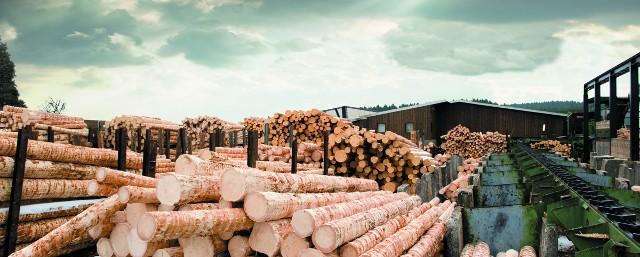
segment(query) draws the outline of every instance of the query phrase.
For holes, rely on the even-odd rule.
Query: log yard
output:
[[[0,1],[0,257],[527,257],[640,257],[640,26],[638,1],[478,1],[375,1],[180,0],[12,1]]]

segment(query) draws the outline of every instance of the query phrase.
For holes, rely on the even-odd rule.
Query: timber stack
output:
[[[243,119],[242,124],[245,130],[248,131],[257,132],[258,136],[259,142],[264,142],[264,126],[268,121],[268,120],[264,118],[254,117],[248,117]]]
[[[434,172],[437,165],[445,164],[449,157],[448,155],[439,155],[437,160],[433,158],[430,153],[420,149],[408,139],[389,131],[382,134],[352,126],[345,128],[335,128],[329,138],[329,145],[330,153],[329,157],[331,168],[335,170],[336,174],[349,175],[376,180],[388,190],[394,191],[397,186],[406,183],[414,186],[422,174]]]
[[[104,147],[108,148],[115,149],[116,145],[116,130],[119,128],[126,128],[127,144],[128,149],[135,152],[142,152],[145,138],[148,130],[150,130],[151,138],[157,141],[159,145],[166,145],[165,138],[167,133],[171,134],[169,140],[170,148],[170,155],[175,157],[176,146],[178,141],[178,131],[181,127],[178,124],[158,118],[139,116],[132,116],[125,115],[116,117],[105,123],[103,139],[104,139]],[[160,134],[162,134],[162,138],[160,138]]]
[[[224,145],[229,145],[230,142],[229,133],[235,133],[236,138],[238,138],[237,143],[242,144],[243,137],[241,132],[244,126],[234,123],[225,121],[214,116],[200,116],[195,118],[185,118],[182,124],[186,131],[187,136],[191,141],[190,145],[192,149],[209,148],[210,136],[218,130],[221,131],[224,142],[219,142]]]
[[[312,109],[308,111],[287,111],[284,113],[275,113],[269,120],[269,133],[268,137],[270,145],[285,146],[289,146],[289,127],[293,126],[294,135],[299,142],[309,142],[321,146],[323,145],[323,135],[324,131],[333,131],[334,128],[346,128],[352,126],[351,122],[327,114],[317,109]]]
[[[507,152],[507,136],[497,132],[488,132],[484,133],[478,132],[472,132],[467,128],[461,125],[457,125],[441,137],[444,141],[442,148],[447,151],[448,154],[455,155],[459,155],[466,159],[467,158],[473,158],[477,159],[486,156],[491,153]]]
[[[556,153],[558,153],[563,156],[568,157],[571,155],[571,145],[569,144],[562,144],[560,141],[556,140],[542,140],[544,141],[536,142],[529,145],[533,149],[547,150]]]
[[[49,127],[54,133],[54,143],[67,144],[75,143],[79,145],[88,146],[88,141],[87,139],[89,132],[86,124],[83,118],[43,112],[20,107],[5,105],[0,113],[0,128],[4,131],[1,136],[17,137],[17,131],[27,125],[31,125],[33,132],[39,141],[47,141]]]

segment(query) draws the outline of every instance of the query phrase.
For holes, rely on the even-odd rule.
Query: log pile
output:
[[[81,145],[88,145],[87,137],[89,133],[86,124],[82,118],[31,110],[24,108],[5,105],[0,113],[0,129],[10,133],[3,133],[3,136],[10,136],[17,135],[17,131],[27,125],[32,125],[32,130],[39,141],[47,141],[47,131],[50,126],[54,132],[54,142],[64,144],[69,144],[75,142]],[[71,140],[75,137],[76,141]]]
[[[498,257],[536,257],[536,253],[535,249],[531,246],[523,246],[519,252],[513,249],[510,249],[504,252],[500,252],[495,256]]]
[[[289,126],[293,126],[295,136],[299,142],[308,142],[323,146],[323,131],[331,131],[335,128],[346,128],[351,126],[351,122],[327,114],[317,109],[313,109],[308,111],[287,111],[284,113],[276,113],[268,119],[269,127],[269,133],[268,137],[270,145],[287,146],[289,141]]]
[[[463,161],[462,165],[458,166],[457,169],[458,173],[458,177],[465,175],[469,175],[474,173],[481,164],[481,159],[478,159],[470,158]]]
[[[191,141],[190,145],[192,149],[208,148],[209,144],[209,139],[211,134],[216,132],[216,130],[220,130],[224,137],[224,145],[229,145],[229,132],[236,133],[238,139],[238,143],[241,144],[243,139],[241,131],[244,126],[234,123],[228,122],[213,116],[200,116],[195,118],[184,118],[182,126],[185,128],[187,136]]]
[[[622,139],[629,140],[630,138],[630,130],[627,128],[621,128],[617,130],[617,137],[618,139]]]
[[[268,120],[264,118],[254,117],[248,117],[243,119],[242,124],[244,128],[246,131],[250,131],[257,132],[258,134],[258,138],[259,142],[264,142],[264,124],[268,122]]]
[[[455,155],[459,155],[466,159],[467,158],[480,158],[492,153],[506,152],[507,148],[507,136],[497,132],[488,132],[484,133],[478,132],[472,132],[467,128],[461,125],[458,125],[450,130],[446,134],[441,137],[445,142],[442,144],[442,148],[447,151],[448,154]]]
[[[433,172],[437,166],[445,163],[450,155],[439,155],[436,160],[427,152],[418,148],[409,140],[392,132],[388,131],[383,134],[356,127],[349,127],[345,129],[335,128],[329,138],[329,145],[330,153],[329,157],[331,168],[336,170],[336,174],[348,175],[353,173],[356,177],[374,179],[391,191],[395,191],[395,187],[404,183],[414,185],[423,174]]]
[[[152,139],[158,140],[159,136],[162,130],[163,138],[166,133],[170,133],[170,138],[171,156],[175,156],[175,148],[178,141],[178,131],[181,126],[175,123],[157,118],[140,116],[128,116],[124,115],[116,117],[105,123],[103,141],[104,139],[104,147],[108,148],[115,149],[116,145],[116,130],[119,128],[125,128],[127,132],[127,145],[129,150],[136,152],[141,152],[143,149],[143,144],[146,137],[147,130],[150,130]],[[164,138],[160,140],[164,143]]]
[[[529,146],[534,149],[546,150],[561,154],[562,156],[569,157],[571,154],[571,145],[569,144],[563,144],[559,142],[561,141],[555,140],[546,140],[534,143],[533,143]]]

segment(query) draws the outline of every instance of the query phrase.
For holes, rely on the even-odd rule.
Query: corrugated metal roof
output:
[[[491,104],[474,102],[470,101],[460,100],[446,101],[448,100],[439,100],[437,101],[427,102],[422,104],[399,108],[380,112],[376,112],[368,115],[362,116],[355,120],[361,120],[370,117],[376,116],[407,110],[444,103],[462,103],[476,105],[491,107],[505,109],[535,113],[550,115],[567,117],[569,115],[567,114],[535,110],[522,108]]]

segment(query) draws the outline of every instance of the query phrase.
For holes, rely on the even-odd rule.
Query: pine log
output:
[[[421,205],[413,209],[406,215],[398,216],[390,220],[386,223],[373,229],[360,237],[344,245],[340,250],[340,255],[343,257],[357,257],[372,248],[386,238],[392,235],[411,221],[433,207],[438,205],[440,201],[438,198],[434,198],[429,202]]]
[[[315,247],[326,254],[333,251],[343,244],[357,238],[372,229],[385,223],[390,219],[400,215],[404,215],[419,205],[422,201],[419,196],[412,196],[412,197],[401,199],[364,212],[360,213],[324,224],[315,231],[312,238]]]
[[[95,178],[95,173],[99,167],[95,166],[46,161],[32,160],[27,160],[25,164],[25,171],[24,178],[58,179],[79,179],[86,180]],[[15,162],[14,158],[6,156],[0,156],[0,177],[4,178],[8,178],[12,177]]]
[[[119,188],[117,193],[119,201],[123,203],[160,203],[156,195],[156,188],[148,188],[133,186],[123,186]]]
[[[305,249],[310,248],[312,246],[308,238],[303,238],[299,236],[294,232],[289,232],[284,238],[281,245],[281,253],[283,257],[301,257],[300,252]]]
[[[127,241],[129,249],[129,254],[133,257],[137,257],[152,256],[156,251],[156,250],[168,247],[170,245],[165,241],[145,241],[141,240],[138,236],[137,230],[133,227],[129,232],[127,236]]]
[[[86,191],[88,196],[110,196],[116,194],[118,191],[118,187],[113,185],[107,184],[103,184],[99,183],[95,180],[90,180]]]
[[[283,237],[290,232],[292,232],[291,221],[290,219],[281,219],[281,220],[266,222],[257,222],[252,229],[249,239],[249,244],[252,249],[257,252],[262,253],[270,257],[274,257],[280,253],[280,248]]]
[[[59,248],[67,246],[74,239],[82,236],[88,228],[99,223],[103,219],[108,216],[121,209],[124,206],[117,200],[117,196],[114,195],[90,207],[78,215],[74,217],[67,222],[60,226],[22,250],[14,252],[11,256],[16,257],[30,256],[31,257],[40,257],[49,256],[49,254]]]
[[[22,199],[47,199],[70,198],[84,197],[88,196],[87,190],[90,181],[86,180],[74,180],[52,179],[24,179],[23,184]],[[0,179],[0,201],[8,201],[10,197],[11,187],[11,179],[2,178],[4,179]]]
[[[460,257],[472,257],[473,253],[475,249],[475,244],[471,243],[470,244],[466,244],[463,248],[461,252]]]
[[[210,236],[227,231],[232,231],[247,230],[253,226],[253,222],[247,217],[242,209],[234,208],[232,209],[206,210],[200,210],[184,212],[151,212],[144,214],[139,221],[138,228],[138,232],[141,239],[146,240],[167,240],[193,236]]]
[[[248,237],[236,235],[229,240],[228,245],[228,250],[231,257],[247,257],[251,255],[253,253],[249,244],[249,239]]]
[[[402,257],[421,257],[426,256],[430,257],[435,256],[439,251],[439,246],[442,242],[447,231],[447,227],[445,223],[437,222],[422,236],[414,246],[410,248],[406,254]]]
[[[115,256],[120,257],[127,257],[130,253],[129,244],[128,246],[129,237],[129,233],[132,229],[128,223],[119,223],[114,226],[111,233],[109,237],[111,241],[111,243]]]
[[[336,192],[373,191],[378,190],[378,185],[374,181],[363,179],[337,177],[333,176],[311,175],[301,175],[277,173],[265,172],[253,169],[247,169],[243,170],[235,168],[230,168],[223,173],[221,183],[221,192],[223,199],[234,202],[241,200],[245,197],[247,193],[259,191],[285,192],[296,193],[313,193]]]
[[[136,228],[138,223],[141,216],[148,212],[158,211],[157,210],[157,205],[155,204],[137,203],[128,203],[124,211],[126,218],[127,223],[129,224],[131,228]]]
[[[250,218],[256,222],[260,222],[276,220],[293,217],[294,212],[302,209],[315,208],[338,203],[387,194],[389,192],[376,191],[371,192],[355,192],[349,193],[345,192],[331,193],[303,193],[299,194],[295,193],[257,192],[248,193],[244,200],[244,207],[245,211]]]
[[[152,188],[156,187],[157,179],[136,174],[123,171],[106,168],[102,167],[96,173],[96,180],[101,183],[113,185],[118,186],[124,186],[128,185],[148,188]]]
[[[25,205],[21,206],[21,209],[19,217],[19,222],[27,222],[50,219],[77,215],[100,200],[75,200],[73,201],[67,201],[37,204]],[[8,208],[0,208],[0,225],[6,224],[8,212]]]
[[[518,256],[521,257],[536,257],[536,253],[535,249],[531,246],[525,245],[527,246],[523,246],[520,251]]]
[[[183,211],[202,210],[212,210],[221,209],[221,208],[218,203],[196,203],[194,204],[185,204],[181,206],[180,205],[179,211]]]
[[[110,221],[112,223],[127,223],[126,214],[124,211],[117,211],[111,216]]]
[[[108,219],[105,219],[104,221],[95,225],[88,229],[88,234],[91,239],[96,240],[103,237],[108,236],[111,232],[113,228],[114,224],[110,222],[112,220]]]
[[[157,188],[157,198],[162,204],[169,205],[173,205],[179,203],[213,201],[220,199],[220,181],[218,178],[211,176],[186,176],[175,174],[160,177]]]
[[[473,252],[472,257],[489,257],[491,256],[490,251],[490,247],[485,243],[480,241],[476,243]]]
[[[409,197],[406,193],[399,193],[397,194],[386,194],[374,197],[351,201],[317,208],[299,210],[295,212],[292,218],[292,225],[296,234],[301,237],[307,237],[312,235],[314,231],[322,225],[328,222],[350,216],[385,204],[396,200]]]
[[[184,257],[183,250],[181,247],[171,247],[169,248],[158,249],[153,255],[153,257]]]
[[[63,224],[68,221],[71,217],[61,217],[57,218],[35,221],[31,222],[19,223],[17,233],[18,234],[17,239],[17,244],[31,242],[45,235],[57,227]],[[6,231],[5,228],[0,228],[0,245],[1,247],[4,243]]]
[[[235,166],[231,164],[225,165],[222,163],[214,163],[207,160],[204,160],[194,155],[185,154],[178,157],[175,166],[176,174],[185,175],[219,176],[221,176],[224,168],[231,167]]]

